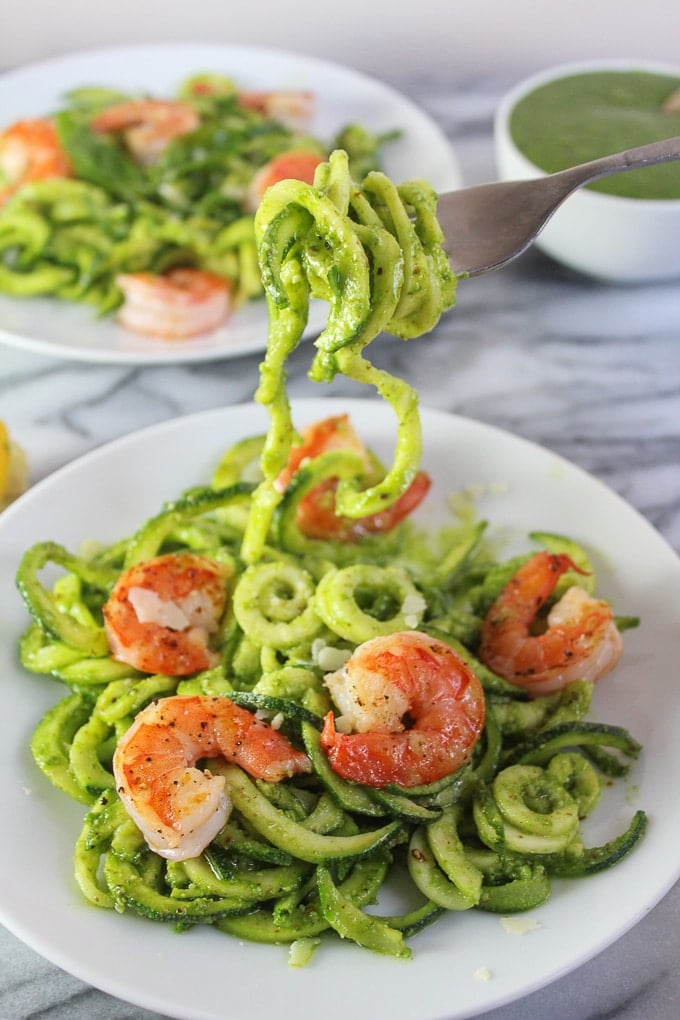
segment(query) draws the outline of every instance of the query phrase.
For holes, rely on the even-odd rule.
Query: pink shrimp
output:
[[[193,268],[175,268],[162,276],[147,272],[120,274],[115,279],[124,296],[124,302],[118,313],[119,323],[134,332],[166,339],[181,339],[213,331],[228,317],[231,309],[231,289],[228,281],[215,274]]]
[[[128,813],[140,829],[150,848],[163,857],[177,861],[198,856],[222,828],[229,814],[230,804],[225,792],[225,777],[194,767],[199,759],[221,757],[240,766],[256,778],[274,782],[299,773],[310,771],[311,765],[306,755],[293,747],[284,735],[225,697],[188,695],[169,697],[152,702],[137,717],[117,745],[113,761],[113,769],[118,792]]]
[[[391,506],[380,512],[358,519],[346,518],[335,514],[335,501],[336,479],[328,479],[312,489],[300,502],[297,508],[296,521],[299,528],[308,537],[318,539],[328,538],[346,542],[353,542],[368,534],[384,533],[394,528],[422,502],[430,488],[430,478],[424,471],[418,471],[411,485]],[[277,478],[276,487],[282,492],[304,463],[326,452],[345,449],[359,454],[363,458],[367,480],[375,481],[379,476],[377,463],[364,444],[346,415],[330,417],[311,424],[302,432],[302,443],[292,448],[287,465]]]
[[[278,121],[292,130],[303,130],[309,127],[314,111],[315,103],[315,96],[313,92],[306,90],[276,90],[266,91],[246,90],[238,93],[238,102],[241,107],[261,114],[270,119]]]
[[[354,732],[337,732],[332,711],[325,717],[321,740],[333,769],[345,778],[374,787],[392,784],[409,787],[432,782],[454,772],[469,761],[485,721],[485,699],[480,682],[466,664],[447,644],[418,631],[408,631],[369,640],[357,648],[342,669],[324,679],[333,699],[342,714],[338,724]]]
[[[0,190],[0,206],[6,201],[23,185],[30,182],[53,177],[68,177],[71,173],[70,161],[59,141],[55,126],[50,120],[33,119],[19,121],[4,130],[0,136],[0,172],[6,183]]]
[[[294,179],[302,181],[308,184],[313,184],[317,167],[326,160],[324,156],[307,150],[288,150],[274,157],[259,170],[254,176],[247,191],[245,203],[247,209],[254,212],[258,207],[265,191],[274,184],[284,180]]]
[[[217,632],[227,599],[226,572],[220,564],[206,557],[192,553],[169,553],[138,563],[127,569],[118,579],[103,610],[106,633],[114,658],[126,663],[143,672],[184,676],[215,666],[219,657],[209,646],[210,636]]]
[[[493,671],[536,696],[559,690],[572,681],[581,679],[594,682],[615,667],[621,655],[622,640],[608,602],[594,598],[577,586],[572,586],[549,611],[543,633],[532,633],[538,612],[551,596],[560,577],[569,569],[578,569],[568,556],[541,551],[531,558],[516,573],[487,612],[482,627],[479,657]]]
[[[153,165],[171,141],[197,130],[200,123],[199,113],[188,103],[169,100],[138,99],[126,101],[107,108],[93,118],[90,127],[94,132],[121,134],[126,147],[135,159],[144,165]]]

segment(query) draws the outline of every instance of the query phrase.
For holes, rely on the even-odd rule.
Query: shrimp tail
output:
[[[395,775],[404,772],[404,753],[407,746],[402,742],[396,742],[391,733],[374,732],[357,734],[344,734],[337,731],[332,710],[325,717],[321,735],[321,742],[333,769],[340,775],[350,780],[377,787],[385,786],[394,780]]]
[[[280,732],[256,717],[252,712],[233,704],[229,716],[221,717],[216,725],[218,741],[222,755],[227,760],[237,764],[251,775],[269,782],[278,782],[291,776],[311,770],[311,763],[306,754],[295,749]]]

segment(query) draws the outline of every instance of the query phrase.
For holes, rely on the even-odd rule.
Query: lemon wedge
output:
[[[8,432],[4,422],[0,421],[0,499],[4,494],[9,473],[10,449],[10,442]]]
[[[4,422],[0,419],[0,510],[4,509],[7,505],[27,488],[28,482],[28,465],[24,450],[11,440],[8,430]]]

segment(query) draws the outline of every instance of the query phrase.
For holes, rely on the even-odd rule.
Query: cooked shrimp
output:
[[[425,472],[419,471],[408,489],[389,507],[378,513],[354,520],[335,514],[335,493],[338,481],[332,479],[322,482],[301,499],[297,508],[296,521],[301,531],[310,538],[330,538],[347,542],[355,541],[367,534],[383,533],[392,529],[418,506],[430,489],[430,478]],[[339,415],[316,422],[302,432],[302,443],[292,448],[286,468],[279,475],[276,486],[282,492],[290,482],[294,474],[308,461],[328,451],[346,449],[360,454],[364,461],[367,481],[370,485],[380,477],[378,465],[361,440],[346,415]]]
[[[259,204],[265,191],[271,186],[279,181],[291,179],[299,180],[311,185],[314,181],[316,169],[326,158],[309,150],[289,150],[274,157],[254,175],[247,192],[245,204],[248,211],[255,211]]]
[[[257,112],[270,119],[275,120],[294,131],[304,130],[309,126],[314,112],[315,102],[315,97],[313,92],[305,90],[285,90],[263,91],[247,90],[238,93],[238,102],[243,108]]]
[[[218,662],[218,656],[209,646],[210,637],[217,632],[227,599],[226,573],[222,565],[204,556],[192,553],[169,553],[138,563],[129,568],[119,577],[103,610],[106,633],[114,658],[143,672],[183,676],[212,667]]]
[[[199,113],[190,104],[179,101],[140,99],[127,101],[107,108],[93,118],[90,127],[95,132],[121,134],[126,147],[134,158],[144,165],[153,165],[171,141],[197,130],[200,123]]]
[[[145,272],[118,274],[116,282],[124,294],[124,301],[118,312],[118,318],[121,325],[136,332],[166,339],[181,339],[215,330],[228,316],[231,309],[231,288],[225,279],[207,271],[189,268],[176,268],[162,275]]]
[[[60,145],[55,127],[51,121],[42,119],[20,120],[4,130],[0,136],[0,181],[5,185],[0,187],[0,206],[25,183],[52,177],[68,177],[71,172],[70,162],[67,155]]]
[[[538,612],[551,596],[560,577],[569,569],[577,569],[569,556],[542,551],[536,554],[517,571],[488,611],[483,622],[479,655],[482,661],[496,673],[533,694],[540,695],[559,690],[573,680],[596,681],[617,664],[622,650],[622,638],[614,622],[611,608],[607,602],[592,597],[577,586],[570,587],[548,613],[543,633],[533,633]]]
[[[417,631],[407,631],[372,639],[359,646],[341,669],[324,679],[332,698],[342,714],[338,722],[343,730],[348,728],[353,732],[337,732],[332,711],[326,716],[321,739],[333,769],[345,778],[375,787],[391,784],[407,787],[432,782],[452,773],[468,762],[484,725],[485,713],[484,693],[479,680],[453,650],[443,642]]]
[[[351,423],[347,414],[343,414],[322,419],[307,426],[301,433],[302,442],[292,446],[287,465],[278,477],[276,484],[279,491],[284,491],[294,475],[306,462],[325,452],[333,450],[350,450],[361,455],[367,471],[373,470],[374,466],[362,441]]]
[[[310,762],[305,754],[295,749],[283,735],[250,712],[236,705],[226,697],[189,695],[168,697],[151,703],[140,713],[118,744],[113,758],[113,769],[118,792],[128,813],[139,827],[150,848],[165,858],[178,861],[198,856],[217,834],[229,816],[230,804],[224,789],[225,777],[194,767],[199,758],[221,757],[240,766],[256,778],[275,782],[298,773],[310,771]]]

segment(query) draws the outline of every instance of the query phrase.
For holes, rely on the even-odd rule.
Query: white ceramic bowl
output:
[[[601,280],[624,283],[680,279],[680,200],[657,200],[620,197],[582,188],[570,196],[553,215],[537,239],[536,246],[564,265]],[[494,126],[495,156],[498,176],[502,180],[526,179],[544,176],[545,172],[527,159],[514,143],[509,130],[510,116],[518,101],[545,83],[575,74],[611,70],[635,70],[680,76],[680,67],[641,60],[604,60],[596,62],[571,63],[552,68],[522,81],[501,100],[496,112]]]

